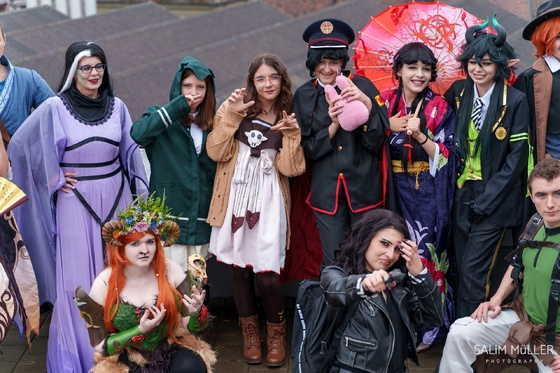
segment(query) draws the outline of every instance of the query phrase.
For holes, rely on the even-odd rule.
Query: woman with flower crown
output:
[[[75,294],[75,300],[81,315],[85,320],[91,344],[95,349],[95,365],[91,372],[187,372],[196,373],[211,372],[216,357],[209,344],[201,340],[192,333],[203,331],[208,326],[208,312],[203,303],[205,291],[201,290],[205,280],[205,272],[201,271],[193,276],[187,276],[179,265],[165,259],[163,247],[173,244],[179,236],[179,226],[169,219],[169,210],[162,199],[152,197],[144,201],[137,200],[115,220],[108,222],[103,226],[102,235],[106,242],[110,261],[109,267],[97,276],[88,295],[80,285]],[[199,267],[205,268],[204,260],[200,255],[196,260]]]
[[[65,55],[65,70],[60,83],[58,95],[43,102],[25,121],[11,139],[8,153],[12,166],[14,183],[22,188],[30,200],[13,211],[35,270],[41,303],[54,305],[50,323],[47,356],[47,368],[49,372],[58,373],[86,372],[91,368],[94,351],[89,345],[87,333],[81,328],[80,319],[75,309],[73,298],[74,289],[80,284],[89,289],[95,277],[106,265],[105,247],[99,233],[104,223],[115,218],[119,210],[123,210],[132,202],[134,193],[141,194],[147,190],[147,180],[138,146],[130,137],[132,122],[126,105],[114,95],[106,55],[97,42],[79,41],[69,45]]]

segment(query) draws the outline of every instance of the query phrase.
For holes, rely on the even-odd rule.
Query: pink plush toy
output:
[[[342,128],[347,131],[353,131],[361,125],[367,122],[370,113],[364,103],[358,100],[354,100],[349,102],[342,100],[340,102],[344,107],[342,113],[337,117]],[[348,79],[343,76],[336,76],[336,85],[342,90],[350,86]],[[332,85],[327,84],[324,89],[330,100],[332,100],[339,96],[335,89]]]

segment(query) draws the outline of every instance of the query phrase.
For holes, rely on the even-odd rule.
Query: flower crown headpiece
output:
[[[118,219],[107,222],[102,229],[102,235],[104,240],[111,245],[118,246],[122,245],[119,238],[132,232],[138,232],[143,233],[149,231],[159,237],[164,246],[170,246],[177,241],[180,231],[178,225],[171,219],[170,210],[165,204],[165,196],[155,198],[153,194],[143,201],[142,195],[132,202],[126,210],[119,213]]]

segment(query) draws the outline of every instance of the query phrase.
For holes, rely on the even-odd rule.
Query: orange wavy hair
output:
[[[118,246],[107,244],[107,248],[110,261],[109,265],[112,270],[108,281],[107,290],[104,307],[104,320],[106,328],[112,333],[118,332],[112,321],[117,313],[120,303],[118,289],[123,289],[127,279],[124,275],[124,268],[131,263],[125,253],[125,246],[130,243],[139,240],[144,237],[144,233],[134,231],[118,238],[122,245]],[[157,276],[158,288],[158,305],[163,303],[166,309],[166,313],[164,321],[167,327],[169,337],[175,341],[174,332],[180,320],[180,315],[177,308],[178,301],[182,298],[179,292],[175,288],[167,279],[166,272],[166,263],[162,243],[158,236],[148,231],[147,234],[151,234],[156,239],[156,249],[153,260],[151,264]]]
[[[538,58],[540,58],[546,55],[554,56],[555,46],[556,40],[560,32],[560,17],[554,17],[545,21],[538,26],[534,31],[531,36],[531,41],[535,47],[536,51],[533,55]]]

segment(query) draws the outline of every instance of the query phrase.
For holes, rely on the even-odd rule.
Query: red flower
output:
[[[445,290],[445,279],[443,271],[436,271],[435,275],[433,275],[434,281],[435,281],[437,286],[440,291],[440,293],[443,293]]]
[[[433,278],[435,278],[435,273],[436,271],[435,266],[435,262],[430,260],[428,260],[425,258],[421,258],[421,260],[424,265],[428,270],[428,271]]]
[[[140,336],[136,336],[132,337],[131,341],[134,343],[138,343],[142,341],[146,338],[144,335],[138,335]]]
[[[441,293],[445,291],[445,280],[443,271],[439,270],[436,270],[434,261],[428,260],[425,258],[421,258],[421,260],[424,265],[428,270],[429,274],[431,275]]]

